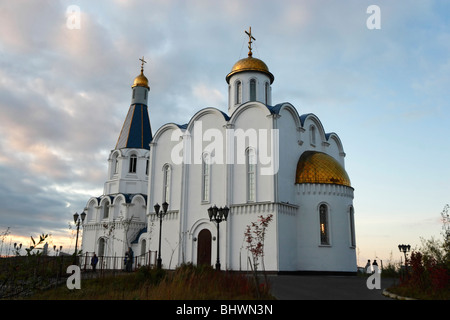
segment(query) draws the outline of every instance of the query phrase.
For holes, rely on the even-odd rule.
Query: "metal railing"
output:
[[[96,270],[102,271],[109,270],[126,270],[126,265],[127,261],[125,256],[98,256],[98,262],[96,266]],[[131,272],[142,266],[156,267],[157,251],[149,251],[145,253],[134,257],[131,266]],[[78,257],[78,264],[83,271],[93,270],[91,263],[94,253],[95,252],[87,252]]]

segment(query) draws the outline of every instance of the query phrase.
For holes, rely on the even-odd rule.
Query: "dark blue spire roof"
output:
[[[150,122],[148,112],[148,107],[143,104],[134,104],[130,106],[126,119],[124,123],[118,140],[115,149],[130,148],[146,149],[149,150],[149,144],[152,140],[152,134]]]

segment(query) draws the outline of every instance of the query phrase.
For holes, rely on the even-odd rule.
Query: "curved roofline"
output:
[[[300,117],[297,110],[291,103],[287,102],[283,102],[278,104],[274,106],[268,106],[267,104],[267,108],[271,111],[272,114],[277,114],[278,116],[283,109],[287,109],[291,114],[297,126],[298,127],[302,127]]]
[[[198,118],[202,117],[203,115],[210,114],[218,114],[222,115],[226,123],[227,122],[230,120],[230,117],[225,113],[217,108],[213,107],[208,107],[200,110],[194,114],[188,123],[186,127],[186,130],[190,132],[192,128],[193,124],[196,120]]]
[[[326,133],[323,125],[321,121],[318,117],[318,116],[312,113],[307,113],[309,114],[304,114],[300,116],[301,125],[304,129],[308,129],[305,127],[306,120],[311,119],[312,119],[312,121],[316,123],[320,130],[319,131],[323,140],[323,141],[327,141],[326,137]]]
[[[184,131],[183,126],[175,123],[170,122],[172,123],[167,123],[161,126],[156,132],[153,137],[153,139],[151,143],[156,143],[157,141],[164,132],[171,129],[178,129],[182,132]]]
[[[269,107],[269,106],[261,102],[257,101],[249,101],[240,105],[236,108],[232,114],[230,120],[229,118],[229,123],[234,124],[239,115],[243,113],[244,111],[253,107],[257,107],[267,111],[267,115],[273,114],[273,113]]]

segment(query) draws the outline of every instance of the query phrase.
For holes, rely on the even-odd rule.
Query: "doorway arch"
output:
[[[197,265],[211,265],[211,251],[212,237],[211,232],[207,229],[203,229],[199,232],[198,236],[197,255]]]

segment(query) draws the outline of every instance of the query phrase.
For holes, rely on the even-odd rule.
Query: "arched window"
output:
[[[242,103],[242,85],[241,81],[237,81],[236,84],[236,100],[235,98],[236,104],[238,104]]]
[[[103,219],[107,219],[109,216],[109,211],[110,207],[109,206],[109,201],[105,201],[103,207]]]
[[[325,204],[321,204],[319,208],[320,224],[320,239],[321,245],[328,245],[330,244],[329,239],[329,234],[328,213],[328,208]]]
[[[169,164],[165,164],[163,168],[163,190],[162,194],[163,196],[162,203],[166,202],[169,203],[170,189],[170,168]]]
[[[314,146],[316,145],[316,130],[315,126],[312,125],[310,128],[310,144]]]
[[[354,211],[353,207],[350,207],[349,214],[350,232],[351,247],[356,247],[355,233],[354,216]]]
[[[268,104],[269,102],[269,91],[270,87],[268,82],[266,82],[265,85],[265,103]]]
[[[114,158],[114,174],[118,174],[119,170],[119,163],[118,158],[116,155]]]
[[[250,101],[256,101],[256,81],[255,79],[251,79],[250,82]]]
[[[202,196],[201,198],[202,202],[209,202],[210,200],[210,156],[208,153],[204,153],[202,157]]]
[[[246,158],[247,180],[247,201],[250,202],[254,202],[256,198],[256,154],[254,149],[250,148],[246,150]]]
[[[129,173],[136,173],[137,161],[137,156],[135,155],[131,155],[130,160],[129,169]]]
[[[141,247],[140,258],[141,262],[140,260],[141,265],[147,265],[147,261],[149,261],[146,250],[146,241],[144,238],[141,242]]]
[[[104,238],[100,238],[98,244],[98,255],[99,257],[103,257],[105,254],[106,244],[106,240]]]

